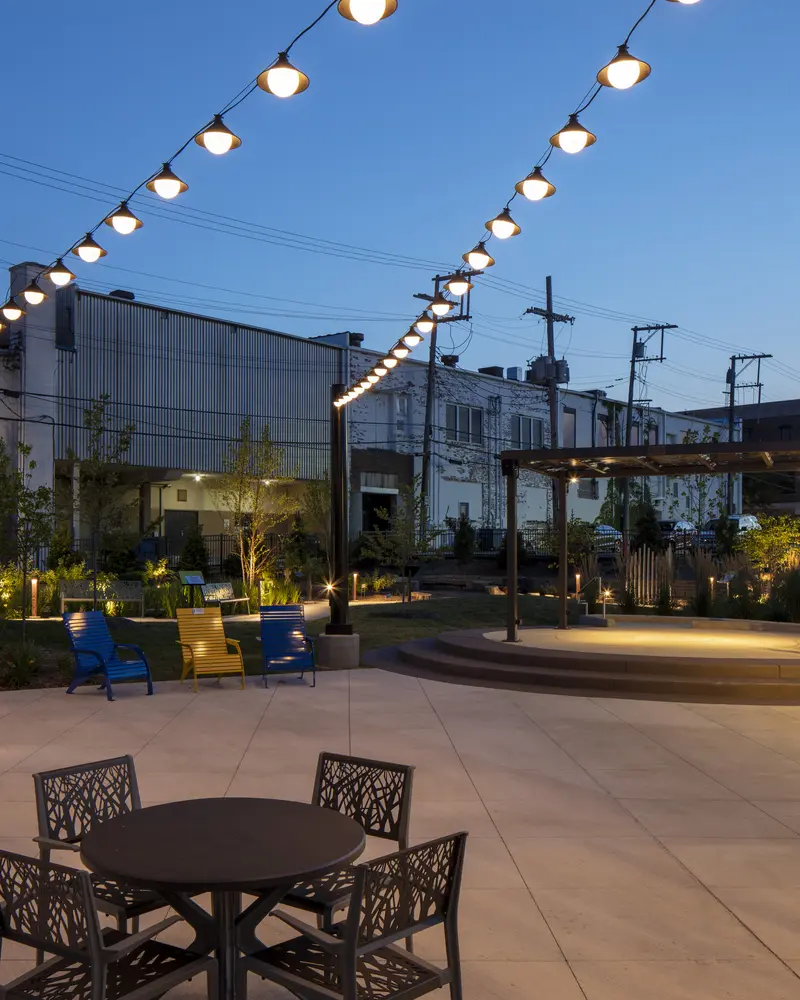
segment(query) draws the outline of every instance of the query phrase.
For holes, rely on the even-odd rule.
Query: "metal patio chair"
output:
[[[312,687],[316,686],[316,669],[314,647],[311,639],[307,636],[304,609],[303,605],[280,605],[276,606],[260,606],[260,636],[263,660],[262,677],[266,688],[270,674],[300,673],[301,679],[308,670],[312,675]]]
[[[243,963],[248,970],[283,986],[302,1000],[409,1000],[449,985],[451,1000],[462,1000],[457,918],[460,887],[467,833],[458,833],[355,867],[347,918],[324,932],[280,910],[273,913],[301,935],[276,945],[248,951]],[[398,940],[439,924],[444,924],[447,965],[442,969],[397,946]]]
[[[381,761],[323,752],[319,756],[311,804],[339,811],[357,821],[368,836],[393,841],[402,850],[407,848],[414,767]],[[331,928],[335,912],[347,906],[353,889],[356,867],[351,866],[309,882],[297,885],[283,898],[285,904],[317,914],[322,929]]]
[[[153,939],[181,918],[171,917],[129,937],[113,929],[101,929],[88,873],[0,850],[0,949],[5,939],[15,941],[55,956],[7,984],[0,985],[0,1000],[155,1000],[176,985],[202,973],[214,973],[216,960]]]
[[[142,807],[132,756],[119,757],[33,774],[37,811],[39,834],[33,841],[38,844],[41,862],[49,862],[53,850],[79,852],[81,839],[93,825]],[[92,890],[98,910],[116,919],[118,930],[124,934],[127,930],[127,921],[131,919],[134,930],[138,930],[138,916],[168,905],[155,891],[124,886],[113,880],[91,874]]]
[[[69,637],[71,648],[75,661],[75,674],[67,690],[70,695],[79,685],[95,676],[101,677],[101,688],[105,688],[108,700],[113,701],[112,681],[125,680],[142,680],[146,682],[148,695],[154,694],[150,669],[143,651],[136,645],[114,643],[103,612],[99,611],[86,612],[64,613],[62,617]],[[136,655],[130,659],[120,659],[117,650],[128,650]]]

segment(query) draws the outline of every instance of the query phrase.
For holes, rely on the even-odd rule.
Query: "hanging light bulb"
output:
[[[121,235],[128,235],[142,227],[143,223],[129,210],[127,201],[123,201],[118,208],[103,221]]]
[[[354,387],[353,391],[356,396],[360,396],[361,395],[365,392],[364,388],[359,385]]]
[[[480,241],[472,250],[462,256],[462,259],[474,270],[484,270],[494,265],[496,261],[487,253],[484,241]]]
[[[281,52],[278,56],[274,64],[258,76],[257,80],[258,86],[263,90],[280,98],[286,98],[305,91],[309,85],[309,80],[307,76],[292,65],[289,61],[286,52]]]
[[[68,269],[61,258],[58,258],[53,266],[45,272],[47,278],[59,287],[67,286],[76,276]]]
[[[79,257],[86,263],[93,263],[102,257],[107,255],[107,251],[102,248],[93,238],[91,234],[87,233],[83,241],[72,249],[72,253]]]
[[[237,136],[225,125],[221,115],[215,114],[212,123],[196,136],[194,141],[214,155],[223,155],[231,150],[241,146],[241,139]]]
[[[183,181],[173,172],[169,163],[164,163],[161,172],[146,183],[147,189],[155,193],[166,200],[171,200],[188,189],[188,185]]]
[[[339,0],[338,7],[339,13],[346,18],[364,25],[371,25],[394,14],[397,8],[397,0]]]
[[[527,199],[531,201],[538,201],[551,196],[556,192],[555,186],[548,181],[543,175],[540,167],[536,166],[528,176],[515,185],[515,190]]]
[[[415,330],[422,335],[428,335],[433,332],[436,326],[436,322],[424,312],[419,318],[415,324]]]
[[[671,0],[671,2],[677,2],[686,5],[692,5],[700,1],[698,0]]]
[[[382,362],[374,368],[375,374],[382,378],[388,374],[388,369]]]
[[[392,349],[391,354],[396,358],[400,360],[404,359],[409,355],[410,351],[408,347],[398,344]]]
[[[367,375],[366,380],[371,386],[379,382],[380,380],[378,376],[372,373]]]
[[[450,293],[456,297],[460,298],[474,287],[474,286],[465,275],[459,273],[455,275],[447,282],[445,286]]]
[[[508,207],[496,217],[485,224],[486,228],[492,232],[495,237],[502,240],[507,239],[520,233],[521,229],[514,221],[510,215]]]
[[[371,384],[365,377],[359,384],[364,390],[371,388]]]
[[[418,334],[412,331],[405,335],[402,339],[403,344],[410,348],[414,348],[422,341],[422,337]]]
[[[31,305],[40,305],[48,296],[40,287],[35,279],[21,292],[26,302]]]
[[[398,363],[398,359],[394,356],[390,356],[382,360],[381,364],[390,370],[396,367]]]
[[[451,302],[444,298],[442,293],[438,292],[435,297],[431,302],[429,307],[436,317],[440,318],[445,316],[455,308],[455,303]]]
[[[570,154],[577,153],[596,142],[596,136],[585,128],[579,123],[577,114],[572,114],[564,127],[550,138],[551,145],[555,146]]]
[[[629,52],[627,44],[619,45],[617,54],[613,60],[604,67],[597,75],[597,80],[601,85],[615,89],[625,90],[630,88],[648,77],[652,71],[649,64],[632,56]]]
[[[336,399],[333,404],[337,409],[341,407],[342,406],[344,401],[341,399]]]
[[[27,313],[26,311],[12,295],[0,309],[0,311],[7,321],[14,322],[18,320]]]

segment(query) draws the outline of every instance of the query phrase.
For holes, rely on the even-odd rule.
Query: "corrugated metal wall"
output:
[[[72,326],[74,350],[60,353],[59,390],[61,411],[57,450],[62,459],[72,450],[80,458],[86,451],[83,412],[91,400],[107,393],[113,405],[110,410],[120,427],[130,422],[137,427],[129,459],[133,465],[201,472],[218,472],[245,416],[250,416],[256,433],[267,423],[273,440],[284,449],[285,473],[302,479],[319,478],[328,467],[330,387],[338,378],[341,349],[308,340],[75,290],[75,307],[65,314]],[[69,331],[61,330],[62,341],[69,341]]]

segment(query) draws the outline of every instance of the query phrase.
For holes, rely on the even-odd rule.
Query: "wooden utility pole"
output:
[[[756,360],[757,364],[756,382],[740,383],[737,388],[756,388],[758,392],[758,402],[761,403],[761,393],[763,386],[760,377],[761,360],[773,357],[768,354],[755,354],[753,355],[735,355],[730,357],[730,366],[726,378],[729,385],[728,424],[728,442],[734,441],[735,427],[735,414],[737,382],[737,362],[744,361],[750,363]],[[734,514],[734,477],[733,473],[727,473],[727,484],[726,509],[728,515]]]

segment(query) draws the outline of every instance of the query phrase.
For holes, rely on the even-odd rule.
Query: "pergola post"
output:
[[[517,536],[517,486],[519,466],[515,460],[501,460],[502,473],[506,481],[506,499],[507,503],[506,516],[507,608],[507,642],[519,642],[518,628],[519,624],[518,575],[519,570]]]
[[[568,572],[568,525],[567,496],[567,478],[566,473],[560,473],[557,477],[558,509],[559,519],[559,558],[558,563],[559,585],[559,619],[558,628],[563,630],[567,629]]]

